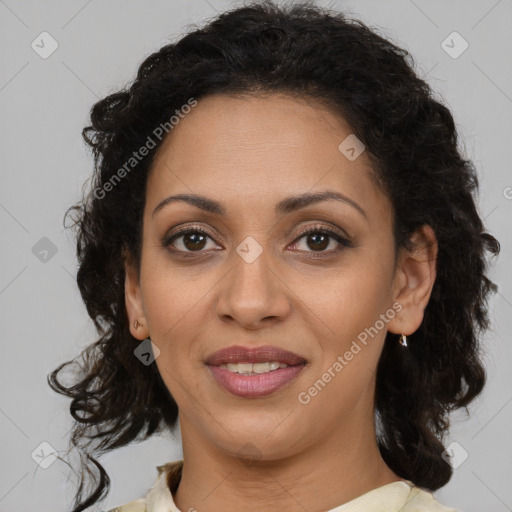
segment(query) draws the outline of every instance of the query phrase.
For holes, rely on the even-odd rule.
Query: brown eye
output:
[[[183,235],[183,244],[187,249],[192,251],[199,250],[203,249],[205,245],[205,241],[207,237],[201,233],[195,232],[191,232]]]
[[[304,246],[306,247],[302,249],[298,246],[298,250],[304,250],[305,252],[328,253],[335,252],[341,248],[339,247],[350,247],[351,243],[349,239],[330,229],[322,226],[309,228],[303,232],[301,234],[296,240],[300,240],[305,239]],[[332,246],[330,250],[326,250],[331,243]],[[295,246],[300,245],[296,241]]]
[[[212,239],[207,232],[197,228],[189,228],[180,231],[174,234],[170,237],[165,238],[163,242],[164,247],[172,246],[173,250],[184,252],[202,252],[207,244],[207,239]]]
[[[315,251],[318,250],[323,250],[327,248],[329,244],[329,235],[324,234],[320,233],[313,233],[307,235],[306,242],[311,249],[312,247]]]

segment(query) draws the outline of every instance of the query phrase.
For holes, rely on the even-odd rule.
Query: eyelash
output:
[[[353,247],[352,242],[347,238],[341,235],[337,232],[325,226],[312,226],[302,231],[294,240],[294,244],[304,237],[312,233],[324,235],[327,235],[337,241],[342,247]],[[189,226],[169,236],[165,236],[162,241],[162,247],[167,248],[177,239],[185,235],[193,233],[198,233],[206,236],[213,240],[213,236],[202,228],[197,226]],[[174,249],[170,249],[173,253],[177,254],[181,257],[196,257],[206,251],[185,251]],[[342,250],[343,249],[338,248],[330,251],[321,251],[317,253],[307,251],[312,259],[325,257],[323,255],[331,255]]]

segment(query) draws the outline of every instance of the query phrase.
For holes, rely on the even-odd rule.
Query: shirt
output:
[[[455,509],[444,506],[435,500],[431,492],[416,486],[410,481],[402,480],[387,484],[372,490],[346,503],[329,510],[328,512],[460,512]],[[106,512],[181,512],[174,503],[173,496],[177,489],[181,478],[183,459],[157,466],[158,475],[157,479],[144,498],[137,499],[119,507],[111,509]]]

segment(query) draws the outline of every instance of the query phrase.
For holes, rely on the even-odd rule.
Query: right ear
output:
[[[130,331],[133,336],[138,339],[143,340],[149,337],[149,332],[146,319],[144,315],[139,279],[139,272],[128,250],[123,250],[125,274],[125,302]],[[138,323],[138,327],[135,327],[136,320]]]

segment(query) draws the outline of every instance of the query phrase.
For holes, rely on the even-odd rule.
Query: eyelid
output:
[[[300,230],[296,238],[301,237],[311,231],[317,231],[331,233],[336,235],[350,242],[351,238],[346,231],[324,220],[324,225],[318,221],[313,225],[309,225]]]
[[[175,226],[175,229],[171,230],[163,236],[162,241],[162,246],[166,246],[170,244],[173,238],[177,238],[186,234],[190,231],[197,231],[205,234],[211,239],[217,243],[215,239],[216,235],[215,235],[207,228],[201,225],[195,224],[188,225],[184,225],[184,227],[178,227],[183,225],[181,223],[179,226]]]

